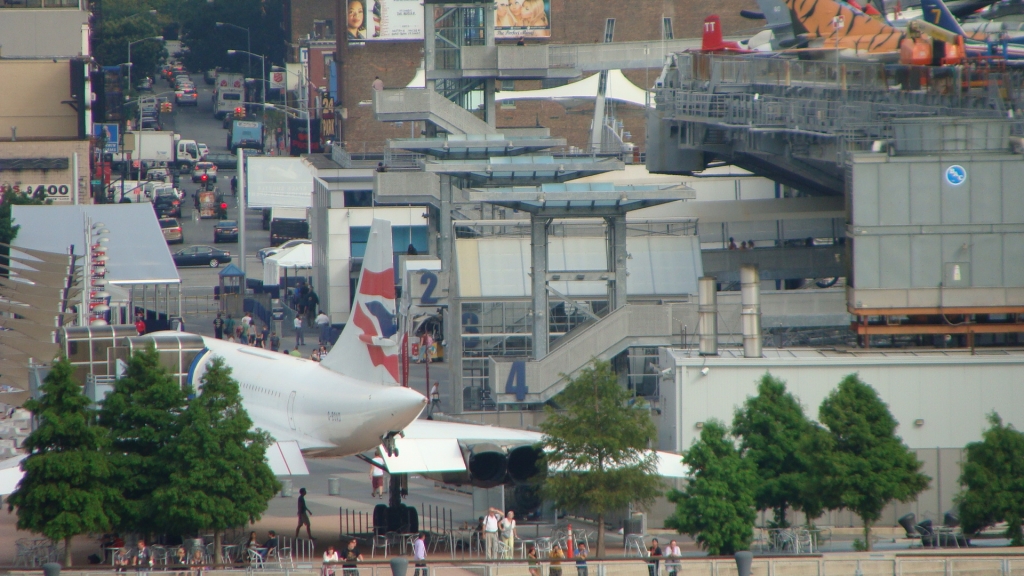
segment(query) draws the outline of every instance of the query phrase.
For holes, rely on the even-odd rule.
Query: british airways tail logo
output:
[[[363,332],[358,338],[366,344],[372,364],[376,367],[382,365],[397,382],[398,379],[398,354],[387,354],[381,345],[374,343],[373,338],[389,338],[397,332],[396,316],[380,301],[357,298],[356,307],[353,322]],[[359,296],[370,296],[395,301],[394,270],[390,268],[381,272],[373,272],[364,269],[359,291]]]

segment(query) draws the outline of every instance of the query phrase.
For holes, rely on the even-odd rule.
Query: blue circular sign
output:
[[[945,178],[950,185],[957,186],[963,184],[967,176],[966,171],[961,165],[950,165],[945,172]]]

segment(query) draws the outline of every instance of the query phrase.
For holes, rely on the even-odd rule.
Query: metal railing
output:
[[[221,311],[221,304],[219,299],[212,294],[206,295],[181,295],[181,310],[182,315],[214,314]]]
[[[379,121],[428,120],[453,133],[478,134],[494,133],[495,129],[472,113],[447,99],[442,95],[432,90],[412,88],[407,89],[374,91],[374,112]]]

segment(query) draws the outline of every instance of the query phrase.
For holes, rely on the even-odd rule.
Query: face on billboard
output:
[[[550,0],[495,0],[495,36],[501,38],[518,38],[522,37],[545,38],[550,38]]]
[[[347,0],[346,37],[350,42],[400,40],[423,40],[423,6],[420,0]]]

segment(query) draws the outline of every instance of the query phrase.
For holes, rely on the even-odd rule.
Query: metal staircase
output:
[[[594,359],[607,360],[632,347],[648,347],[667,346],[672,343],[672,317],[671,306],[627,304],[595,322],[575,330],[555,343],[547,356],[538,361],[509,359],[490,357],[490,389],[497,391],[498,404],[521,403],[542,403],[548,401],[561,391],[576,374]]]
[[[405,89],[374,91],[374,105],[375,119],[384,122],[429,121],[445,131],[454,134],[490,134],[496,132],[495,128],[435,91],[428,89]]]

